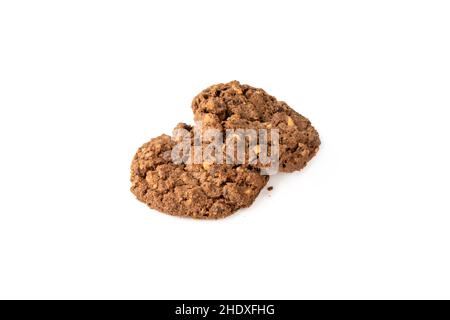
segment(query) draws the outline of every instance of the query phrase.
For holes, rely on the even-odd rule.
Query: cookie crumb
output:
[[[273,186],[269,186],[267,189],[268,191],[272,191],[274,189]]]

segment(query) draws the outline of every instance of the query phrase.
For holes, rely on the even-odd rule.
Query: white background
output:
[[[450,102],[450,3],[442,1],[225,1],[1,1],[0,15],[0,298],[114,298],[201,299],[208,298],[289,299],[450,298],[449,112]],[[193,96],[207,86],[235,79],[265,89],[310,119],[320,132],[323,144],[318,155],[303,172],[272,178],[273,192],[264,191],[252,207],[222,221],[197,221],[171,217],[146,208],[129,191],[129,165],[136,149],[150,138],[169,132],[179,122],[193,123],[190,105]]]

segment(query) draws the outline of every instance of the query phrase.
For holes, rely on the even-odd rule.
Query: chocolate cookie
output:
[[[284,172],[291,172],[302,169],[316,154],[320,145],[320,137],[308,119],[296,112],[285,103],[268,94],[264,90],[241,84],[236,80],[228,83],[214,85],[204,90],[193,99],[192,106],[196,121],[201,121],[203,127],[218,129],[224,131],[228,129],[279,129],[279,171]],[[262,168],[259,164],[255,166]]]
[[[258,169],[222,164],[215,164],[173,163],[171,154],[177,143],[169,135],[162,135],[144,144],[137,152],[132,162],[131,169],[131,179],[132,185],[131,190],[139,200],[145,203],[151,208],[173,215],[190,217],[200,219],[215,219],[229,216],[239,209],[250,206],[268,181],[269,177],[260,175]],[[177,127],[192,130],[192,127],[182,124]]]

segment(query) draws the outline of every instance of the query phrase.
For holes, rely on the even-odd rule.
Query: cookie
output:
[[[320,144],[320,139],[318,133],[311,124],[309,120],[295,111],[285,103],[268,94],[264,90],[241,84],[236,80],[228,83],[213,85],[204,90],[193,99],[192,108],[196,122],[201,121],[202,127],[207,129],[212,128],[224,131],[228,129],[278,129],[279,135],[279,172],[291,172],[300,170],[317,154]],[[263,168],[262,164],[255,167]]]
[[[171,136],[161,135],[140,147],[134,157],[131,167],[131,190],[138,200],[159,211],[171,215],[189,217],[200,219],[215,219],[227,217],[241,208],[249,207],[269,180],[267,176],[260,175],[259,170],[255,168],[221,164],[212,164],[178,163],[173,161],[171,155],[177,143]],[[176,127],[191,131],[193,127],[183,124]]]

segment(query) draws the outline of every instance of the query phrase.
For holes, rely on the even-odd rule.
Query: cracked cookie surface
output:
[[[241,84],[236,80],[228,83],[213,85],[204,90],[193,99],[192,108],[196,121],[201,121],[204,128],[212,128],[224,131],[228,129],[279,129],[279,153],[280,157],[279,166],[279,172],[291,172],[300,170],[317,154],[320,144],[320,137],[308,119],[298,113],[283,102],[268,94],[264,90]]]
[[[132,185],[131,190],[136,197],[153,209],[176,216],[183,216],[201,219],[215,219],[229,216],[241,208],[249,207],[269,180],[269,176],[260,176],[258,168],[244,167],[222,164],[176,164],[172,161],[171,154],[176,142],[168,135],[162,135],[151,140],[140,147],[134,157],[131,167],[131,179]],[[177,128],[192,130],[188,125],[180,124]]]

